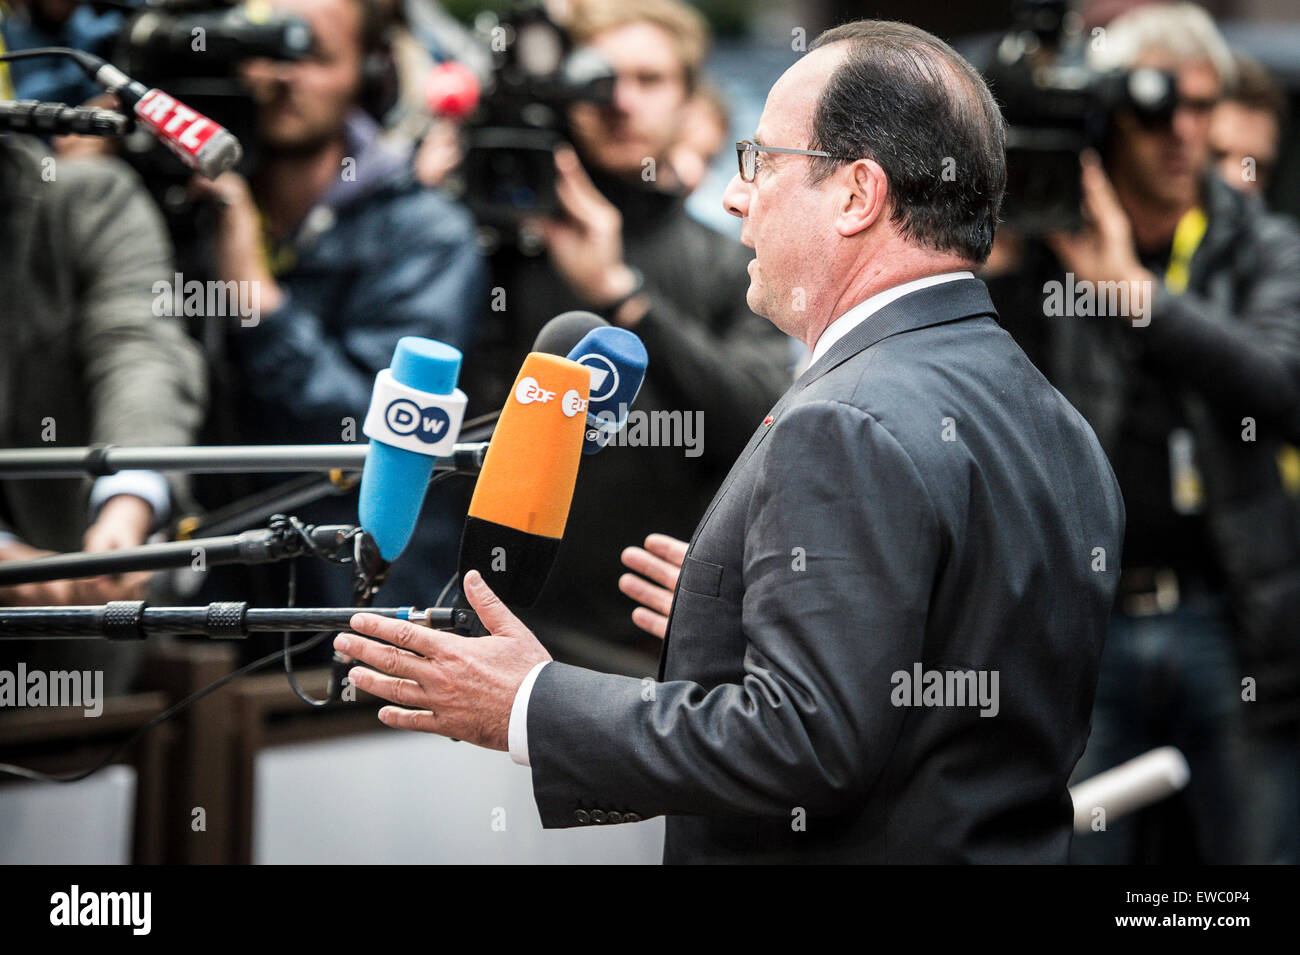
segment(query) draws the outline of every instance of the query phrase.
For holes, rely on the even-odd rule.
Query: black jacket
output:
[[[1289,219],[1271,213],[1256,199],[1239,193],[1210,176],[1205,183],[1207,230],[1192,258],[1187,291],[1176,295],[1156,287],[1148,327],[1129,328],[1112,316],[1044,318],[1043,282],[1061,277],[1060,267],[1045,247],[1031,246],[1022,272],[988,283],[1003,322],[1042,370],[1091,423],[1108,454],[1114,456],[1138,375],[1155,375],[1161,386],[1176,394],[1193,437],[1205,487],[1206,529],[1236,617],[1241,676],[1255,679],[1259,698],[1246,712],[1260,726],[1300,720],[1300,506],[1284,484],[1278,461],[1283,446],[1300,444],[1300,232]],[[1254,440],[1247,440],[1249,420],[1254,422]]]

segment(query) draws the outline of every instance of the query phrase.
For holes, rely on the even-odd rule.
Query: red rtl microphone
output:
[[[223,127],[158,89],[148,89],[106,62],[95,71],[95,80],[133,109],[135,118],[187,166],[206,178],[213,179],[234,167],[242,156],[242,148],[237,138]]]

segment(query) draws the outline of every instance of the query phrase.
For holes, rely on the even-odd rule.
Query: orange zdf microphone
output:
[[[591,375],[587,368],[560,356],[534,352],[527,356],[497,422],[473,493],[462,538],[459,562],[460,577],[475,568],[506,605],[530,607],[537,600],[557,555],[571,505],[585,434]]]

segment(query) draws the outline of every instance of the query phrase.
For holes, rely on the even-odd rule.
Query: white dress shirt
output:
[[[832,346],[854,328],[885,306],[909,293],[950,281],[975,278],[971,271],[958,271],[923,277],[882,291],[859,303],[834,320],[826,327],[813,348],[809,368],[829,351]]]
[[[880,309],[909,293],[950,281],[975,278],[971,271],[958,271],[924,277],[886,289],[861,302],[834,320],[826,327],[813,348],[809,368],[829,351],[832,345]],[[530,766],[526,723],[528,703],[537,677],[546,663],[542,662],[533,667],[519,687],[512,705],[508,729],[508,750],[513,761],[524,766]]]

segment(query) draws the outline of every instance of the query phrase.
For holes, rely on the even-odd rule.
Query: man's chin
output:
[[[588,154],[589,161],[598,169],[608,175],[624,180],[642,179],[647,170],[653,168],[644,161],[651,156],[643,150],[605,144]],[[650,177],[645,181],[653,182],[655,177]]]
[[[283,158],[303,157],[317,154],[330,143],[333,137],[327,134],[279,132],[261,135],[261,144],[267,155]]]
[[[1195,201],[1199,198],[1200,179],[1198,175],[1184,172],[1176,172],[1149,179],[1147,183],[1148,191],[1156,201],[1165,206],[1181,206]]]
[[[746,304],[754,314],[770,319],[769,311],[765,298],[759,286],[757,278],[752,278],[746,293]]]
[[[313,130],[296,123],[285,122],[263,127],[257,137],[261,147],[270,156],[312,156],[330,143],[335,134],[320,130]]]

